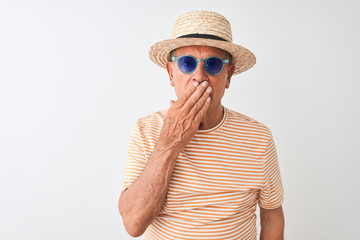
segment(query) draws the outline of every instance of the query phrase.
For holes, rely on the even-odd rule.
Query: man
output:
[[[283,197],[283,190],[274,142],[270,130],[263,124],[251,118],[224,107],[221,102],[225,89],[229,88],[231,77],[252,67],[255,63],[255,57],[250,51],[232,42],[230,23],[221,14],[205,11],[193,11],[180,16],[175,22],[171,39],[159,42],[152,46],[149,52],[151,60],[167,70],[171,84],[174,88],[178,99],[171,102],[170,108],[139,119],[130,140],[125,174],[119,204],[119,209],[125,227],[129,234],[135,237],[145,234],[145,239],[256,239],[256,205],[260,205],[261,239],[270,240],[283,240],[284,218],[282,209]]]

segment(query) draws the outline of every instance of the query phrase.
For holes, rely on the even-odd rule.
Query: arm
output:
[[[282,207],[281,207],[274,209],[265,209],[260,207],[260,221],[261,227],[260,240],[283,240],[284,238],[284,216]]]
[[[159,140],[143,172],[134,183],[121,193],[118,203],[119,211],[123,219],[124,226],[130,235],[134,237],[140,236],[153,221],[159,213],[162,207],[175,164],[178,155],[183,148],[189,142],[196,132],[204,115],[208,108],[209,104],[208,100],[210,92],[206,92],[206,86],[190,84],[185,92],[184,96],[178,99],[170,108],[166,116]]]
[[[119,211],[123,219],[123,223],[127,231],[131,236],[136,237],[141,236],[148,226],[151,223],[161,210],[166,194],[169,183],[175,163],[178,152],[178,150],[174,149],[165,150],[158,144],[151,156],[146,167],[145,167],[144,171],[136,181],[124,191],[121,194],[118,203]]]

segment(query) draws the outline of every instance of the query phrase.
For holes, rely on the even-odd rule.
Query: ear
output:
[[[167,62],[166,64],[166,68],[169,76],[170,81],[170,85],[173,87],[174,87],[173,74],[173,64],[171,62]]]
[[[228,73],[227,77],[226,84],[225,88],[227,89],[231,86],[230,85],[231,78],[235,70],[235,66],[236,65],[232,64],[228,66],[228,70],[227,75]]]

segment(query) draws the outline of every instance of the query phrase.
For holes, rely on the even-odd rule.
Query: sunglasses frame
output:
[[[180,68],[178,64],[177,62],[177,64],[180,71],[184,73],[185,74],[189,74],[193,73],[196,69],[199,61],[203,62],[203,67],[206,73],[213,76],[217,75],[222,72],[222,70],[224,66],[224,64],[229,63],[229,59],[223,59],[216,56],[211,56],[205,59],[198,59],[190,55],[181,55],[183,56],[173,57],[172,56],[171,61],[176,61],[178,62],[179,59],[183,57],[190,57],[195,60],[196,64],[194,70],[188,73],[183,72]],[[207,71],[204,64],[206,60],[210,59],[211,58],[216,58],[221,60],[222,64],[221,69],[218,73],[214,74],[211,74],[208,72]]]

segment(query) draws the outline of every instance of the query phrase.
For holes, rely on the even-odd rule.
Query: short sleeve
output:
[[[284,192],[281,178],[279,165],[278,162],[278,158],[276,149],[272,135],[270,133],[270,138],[263,156],[262,162],[263,166],[263,185],[259,193],[259,206],[265,209],[273,209],[277,208],[281,206],[284,200]]]
[[[125,171],[122,184],[121,191],[123,191],[133,183],[139,177],[146,167],[147,161],[146,157],[144,153],[143,146],[144,145],[141,136],[140,125],[139,120],[136,125],[131,134],[128,146],[128,152],[125,167]]]

